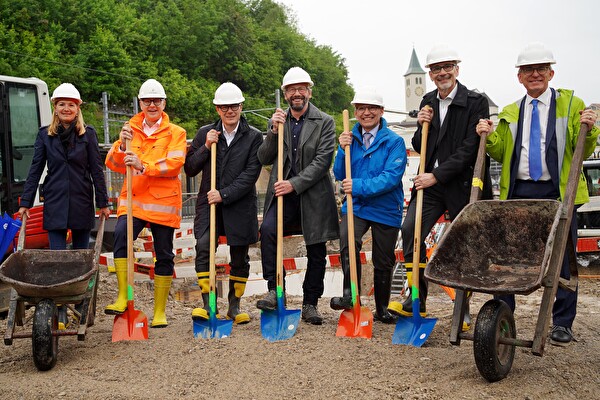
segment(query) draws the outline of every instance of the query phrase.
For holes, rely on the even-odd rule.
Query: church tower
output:
[[[409,112],[413,110],[418,110],[420,103],[425,92],[425,82],[426,72],[421,68],[415,49],[413,48],[412,53],[407,72],[404,74],[405,80],[405,97],[406,111]]]

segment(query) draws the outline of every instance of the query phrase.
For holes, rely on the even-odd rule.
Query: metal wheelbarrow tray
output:
[[[64,251],[28,249],[11,254],[0,267],[0,279],[12,286],[19,296],[34,298],[55,298],[81,296],[86,292],[90,279],[96,272],[98,268],[94,261],[94,250],[64,250]]]
[[[556,230],[560,219],[561,203],[554,200],[513,200],[503,201],[485,200],[469,204],[461,212],[447,230],[434,252],[427,268],[426,276],[430,281],[443,285],[465,290],[495,294],[529,294],[540,287],[551,258]]]

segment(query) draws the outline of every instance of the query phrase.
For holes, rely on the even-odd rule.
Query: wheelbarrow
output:
[[[559,277],[566,245],[572,248],[569,230],[573,214],[575,196],[581,171],[585,138],[587,130],[583,124],[576,146],[563,202],[552,200],[483,200],[470,203],[458,215],[447,230],[434,251],[425,271],[425,277],[430,281],[457,289],[449,342],[459,346],[462,339],[473,341],[474,356],[478,370],[485,379],[492,382],[504,379],[512,367],[516,346],[531,348],[534,355],[542,356],[551,317],[552,306],[559,284],[575,291],[577,276],[577,265],[571,261],[571,280],[565,281]],[[484,304],[478,314],[473,334],[460,331],[464,316],[467,291],[487,293],[496,295],[509,294],[528,295],[543,287],[543,292],[533,340],[518,339],[513,313],[505,302],[493,299]]]
[[[10,255],[0,266],[0,279],[12,286],[4,343],[11,346],[15,338],[31,338],[34,362],[36,367],[43,371],[51,369],[56,363],[58,348],[58,337],[63,336],[77,335],[78,340],[84,341],[87,327],[94,325],[98,280],[99,274],[98,261],[101,250],[105,219],[102,215],[94,250],[53,250],[23,249],[26,220],[24,217],[18,244],[18,251]],[[58,313],[57,304],[67,306],[72,312],[78,322],[65,330],[58,330]],[[35,307],[33,313],[26,312],[30,307]]]

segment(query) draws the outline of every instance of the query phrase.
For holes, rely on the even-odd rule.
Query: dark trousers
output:
[[[303,304],[311,304],[316,306],[324,291],[324,283],[326,260],[326,242],[317,243],[306,246],[307,252],[307,268],[303,285]],[[263,222],[261,226],[261,251],[263,278],[267,280],[269,290],[276,290],[276,261],[277,239],[277,203],[275,200],[263,217]],[[301,232],[301,222],[300,199],[298,195],[292,194],[284,196],[284,209],[283,216],[284,236],[295,233]],[[285,278],[285,268],[283,274]]]
[[[425,240],[433,227],[447,209],[444,192],[438,184],[424,190],[423,199],[421,230],[419,262],[426,263],[426,251]],[[414,246],[414,234],[416,218],[416,196],[412,196],[401,229],[402,235],[403,252],[406,265],[412,264],[413,260]]]
[[[399,229],[391,226],[367,220],[354,216],[354,235],[356,254],[356,264],[359,269],[361,264],[360,257],[360,252],[362,248],[362,238],[370,227],[372,236],[372,260],[375,270],[391,274],[395,261],[395,245],[397,240]],[[344,273],[349,270],[348,230],[347,218],[347,214],[343,214],[340,225],[340,249],[342,266]]]
[[[578,293],[578,287],[574,292],[559,286],[553,306],[553,324],[559,326],[571,328],[576,315],[576,308]],[[512,199],[557,199],[560,195],[551,182],[541,182],[523,181],[517,180],[514,187]],[[561,268],[560,277],[570,280],[570,267],[569,252],[566,248]],[[573,209],[573,215],[570,227],[570,232],[575,254],[577,239],[577,221],[576,212],[578,205]],[[505,301],[514,312],[515,308],[515,295],[494,296],[495,298]],[[576,263],[576,259],[571,261]]]
[[[154,249],[156,258],[155,267],[154,271],[156,275],[165,276],[172,276],[174,269],[173,238],[174,232],[174,228],[154,223],[150,223],[150,228],[152,233]],[[127,216],[123,215],[118,218],[115,228],[114,237],[114,258],[127,258]],[[136,238],[148,222],[133,216],[133,237]]]
[[[91,230],[83,229],[71,229],[72,241],[72,249],[88,249],[89,247],[90,236]],[[65,250],[67,245],[66,241],[67,233],[68,229],[63,229],[59,230],[49,230],[48,234],[50,249],[53,250]]]
[[[229,251],[231,259],[230,264],[230,275],[235,277],[248,278],[249,274],[250,265],[249,263],[250,259],[248,255],[249,245],[244,245],[236,246],[230,245]],[[196,248],[195,268],[196,272],[209,272],[210,244],[210,234],[209,229],[206,229],[200,236],[196,238]],[[216,248],[211,250],[216,252]],[[220,236],[218,232],[216,236]],[[217,241],[214,242],[219,246],[218,245]]]

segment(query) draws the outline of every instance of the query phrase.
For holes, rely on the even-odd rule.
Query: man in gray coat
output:
[[[321,111],[309,102],[312,94],[313,83],[308,73],[299,67],[293,67],[284,75],[282,88],[286,100],[290,106],[288,110],[277,109],[272,118],[272,126],[258,152],[258,158],[263,165],[273,165],[267,192],[261,228],[261,246],[263,277],[267,280],[269,291],[265,297],[257,302],[257,308],[264,310],[275,310],[277,306],[276,286],[277,202],[272,200],[277,196],[284,196],[284,209],[283,214],[284,235],[302,232],[307,250],[307,268],[303,286],[303,296],[302,319],[311,324],[320,325],[324,321],[317,308],[318,301],[324,290],[324,280],[326,261],[326,241],[339,239],[338,216],[333,187],[329,172],[335,147],[335,124],[332,117]],[[277,181],[277,135],[279,124],[284,124],[284,180]]]

